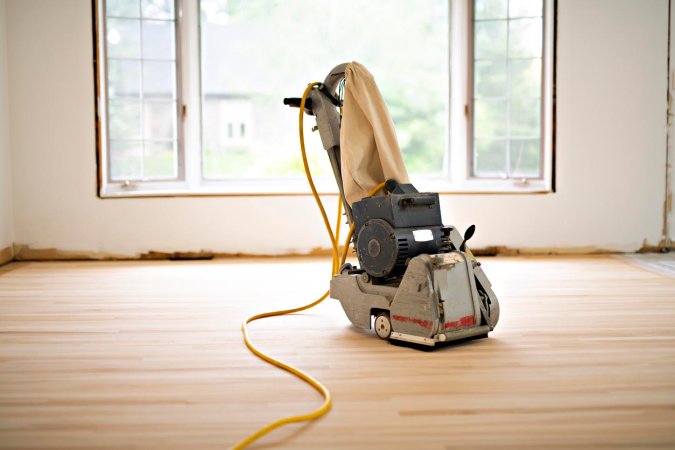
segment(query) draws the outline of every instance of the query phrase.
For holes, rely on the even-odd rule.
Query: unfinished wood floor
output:
[[[330,299],[305,314],[254,322],[251,335],[262,348],[310,372],[330,388],[335,400],[332,412],[317,423],[280,429],[250,448],[313,449],[616,448],[675,448],[675,279],[647,271],[617,257],[576,258],[483,258],[483,265],[501,301],[501,320],[491,338],[428,352],[388,344],[350,326],[336,301]],[[0,268],[0,449],[224,449],[265,423],[288,414],[305,412],[321,404],[317,393],[289,375],[254,358],[242,344],[239,326],[246,314],[304,303],[317,297],[326,289],[329,264],[319,259],[263,259],[202,262],[134,262],[20,263]]]

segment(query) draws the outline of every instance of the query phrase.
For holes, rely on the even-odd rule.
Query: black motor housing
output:
[[[367,197],[351,205],[354,222],[355,245],[360,266],[370,275],[380,279],[402,275],[405,270],[407,260],[420,254],[435,254],[447,251],[449,227],[444,227],[442,223],[438,193],[420,193],[410,184],[395,184],[389,196]]]

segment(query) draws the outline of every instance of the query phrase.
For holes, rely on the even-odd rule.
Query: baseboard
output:
[[[249,253],[241,252],[233,253],[213,252],[208,250],[167,252],[153,250],[143,253],[129,255],[105,252],[75,251],[52,248],[32,248],[26,245],[15,244],[13,248],[13,260],[18,261],[117,261],[140,260],[207,260],[217,258],[262,258],[324,256],[328,257],[332,255],[332,248],[314,248],[307,252],[290,252],[275,254]]]
[[[516,248],[504,246],[488,246],[479,248],[471,249],[472,253],[477,256],[566,256],[589,255],[606,255],[627,253],[622,251],[607,249],[591,246],[569,247],[532,247]]]
[[[320,256],[328,258],[332,255],[332,248],[316,248],[303,252],[288,252],[276,254],[250,253],[224,253],[205,250],[172,252],[160,251],[149,251],[144,253],[128,255],[104,252],[77,251],[63,250],[52,248],[32,248],[26,245],[14,245],[12,254],[12,249],[5,249],[2,254],[9,254],[8,261],[96,261],[159,260],[203,260],[227,258],[268,258],[291,257],[316,257]],[[489,246],[480,248],[471,248],[472,252],[477,256],[562,256],[585,255],[605,255],[627,253],[619,251],[594,247],[534,248],[515,248],[504,246]]]
[[[78,251],[63,250],[52,248],[32,248],[26,245],[14,244],[13,248],[14,258],[15,261],[58,261],[109,260],[132,260],[141,258],[133,256],[127,256],[119,254],[100,252]]]

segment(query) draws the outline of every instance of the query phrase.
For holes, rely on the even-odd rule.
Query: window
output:
[[[282,97],[298,96],[310,81],[322,80],[335,65],[350,60],[365,61],[370,70],[388,75],[377,80],[385,85],[391,112],[397,122],[407,164],[417,173],[440,174],[446,152],[448,77],[448,0],[380,0],[376,1],[348,0],[337,1],[287,0],[276,2],[265,0],[234,1],[230,0],[201,0],[201,32],[203,175],[206,180],[231,180],[239,178],[302,177],[304,172],[298,155],[297,112],[282,104]],[[310,157],[317,173],[329,176],[332,172],[317,136],[312,136]],[[249,132],[247,139],[224,137],[219,131],[231,122],[236,129],[241,122]],[[412,35],[418,37],[413,42],[408,37]],[[435,135],[438,139],[425,139]]]
[[[362,62],[375,76],[392,115],[407,168],[420,188],[439,191],[550,190],[552,151],[552,0],[341,0],[95,0],[97,22],[101,196],[117,196],[244,192],[302,192],[306,190],[298,148],[297,111],[281,104],[284,97],[298,96],[309,81],[320,81],[338,63],[354,60]],[[333,175],[317,134],[309,132],[312,120],[306,122],[310,164],[322,190],[335,191]]]
[[[107,43],[105,50],[107,93],[107,154],[109,182],[121,182],[131,180],[159,180],[176,179],[180,176],[179,161],[179,128],[177,124],[178,93],[176,79],[177,58],[176,53],[176,25],[174,5],[168,1],[141,1],[107,0],[106,7],[105,33]]]
[[[540,178],[542,173],[541,139],[543,28],[543,2],[535,0],[475,0],[473,14],[473,109],[471,152],[472,158],[472,175],[476,177]]]

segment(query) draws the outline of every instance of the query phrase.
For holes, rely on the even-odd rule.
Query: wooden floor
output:
[[[250,448],[308,449],[627,448],[675,448],[675,279],[645,269],[615,256],[576,258],[483,258],[483,265],[501,301],[501,320],[491,338],[428,352],[392,345],[351,327],[333,299],[304,314],[253,323],[252,336],[262,348],[309,371],[329,387],[336,398],[332,412],[317,423],[280,429]],[[241,341],[239,326],[246,314],[304,303],[319,296],[327,287],[329,264],[321,259],[264,259],[199,262],[122,262],[18,263],[0,268],[0,449],[223,449],[268,422],[287,414],[305,412],[321,404],[317,393],[286,373],[268,366],[248,353]]]

